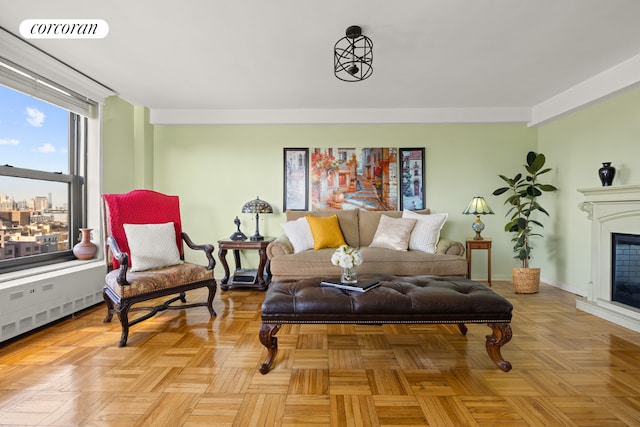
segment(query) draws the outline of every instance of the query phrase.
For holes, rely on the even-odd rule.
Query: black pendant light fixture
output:
[[[345,37],[337,41],[334,47],[334,72],[336,77],[341,80],[349,82],[361,81],[366,79],[371,76],[373,71],[372,66],[373,55],[372,52],[373,45],[371,39],[366,36],[362,35],[362,29],[358,26],[348,26]]]

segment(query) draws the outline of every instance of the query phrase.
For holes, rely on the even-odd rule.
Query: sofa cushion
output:
[[[410,236],[413,228],[416,223],[416,219],[402,218],[396,218],[386,215],[381,215],[378,226],[370,247],[386,248],[394,250],[405,251],[408,249]]]
[[[271,271],[274,276],[289,276],[302,277],[315,276],[324,277],[341,276],[342,268],[332,265],[331,258],[335,252],[335,248],[324,248],[326,249],[304,251],[296,254],[292,254],[275,258],[270,265]]]
[[[360,232],[360,238],[359,240],[360,246],[368,246],[370,245],[377,230],[380,218],[383,215],[395,218],[402,218],[402,211],[374,211],[360,210],[359,215],[358,224]],[[430,212],[429,209],[423,209],[415,212],[427,214]]]
[[[360,251],[364,262],[356,268],[357,274],[389,274],[412,275],[424,274],[439,275],[452,275],[465,276],[467,269],[467,260],[463,257],[455,255],[437,254],[430,254],[418,251],[397,251],[381,248],[361,247]],[[274,277],[338,277],[341,273],[341,268],[331,264],[331,257],[335,251],[332,247],[315,251],[311,250],[284,256],[279,256],[271,260],[270,269]]]
[[[305,216],[299,219],[281,224],[285,234],[293,246],[294,253],[295,253],[314,248],[314,240],[309,223]]]
[[[336,248],[346,244],[338,220],[337,215],[332,215],[328,217],[315,217],[307,214],[306,218],[310,226],[314,242],[313,249],[317,250],[325,248]]]
[[[430,253],[436,253],[436,247],[440,237],[440,232],[445,222],[448,217],[448,213],[430,214],[419,214],[412,211],[405,210],[403,213],[403,218],[415,219],[417,221],[411,233],[409,244],[409,249]]]
[[[358,274],[387,274],[412,275],[426,274],[437,275],[466,275],[467,265],[467,260],[463,257],[452,255],[426,253],[418,251],[395,251],[382,248],[363,247],[359,250],[364,261],[357,269]]]
[[[287,221],[295,220],[306,215],[310,215],[316,217],[327,217],[333,215],[337,215],[341,231],[347,244],[352,247],[360,247],[360,241],[358,227],[358,209],[350,209],[352,210],[332,211],[286,211],[286,217]]]

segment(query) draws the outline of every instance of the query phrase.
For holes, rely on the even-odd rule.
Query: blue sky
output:
[[[0,85],[0,165],[8,164],[16,167],[56,172],[68,173],[68,111]],[[26,183],[30,180],[9,179],[5,178],[0,180],[0,194],[6,194],[13,197],[17,200],[26,199],[37,196],[46,196],[49,192],[66,193],[66,186],[58,184],[45,185],[41,189],[42,183],[34,182]],[[61,195],[65,200],[53,200],[56,206],[66,201],[66,196]]]

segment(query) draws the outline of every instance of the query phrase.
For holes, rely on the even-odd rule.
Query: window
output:
[[[37,224],[47,222],[46,231],[63,227],[67,230],[67,237],[60,232],[39,233],[50,237],[51,241],[20,242],[24,246],[33,245],[32,255],[27,257],[22,256],[24,248],[15,245],[9,251],[5,247],[5,232],[0,233],[0,281],[31,274],[28,268],[42,264],[46,265],[72,258],[71,246],[79,240],[79,227],[90,227],[94,229],[94,238],[99,241],[102,234],[100,204],[101,180],[100,170],[101,154],[101,126],[100,113],[105,99],[116,94],[112,89],[72,68],[59,60],[0,27],[0,91],[0,105],[7,94],[16,92],[35,101],[45,101],[43,105],[56,107],[60,117],[58,121],[63,137],[52,146],[62,148],[56,153],[62,156],[57,163],[46,162],[37,166],[35,153],[25,154],[25,159],[5,159],[5,155],[17,138],[8,136],[4,112],[0,112],[0,177],[0,194],[7,194],[16,186],[32,185],[38,188],[34,202],[50,210],[45,214],[31,216],[28,212],[30,199],[20,203],[18,211],[10,220],[10,224],[30,223],[29,230],[37,229]],[[45,124],[55,122],[52,113],[45,120]],[[7,275],[2,274],[14,270],[23,270],[26,272]],[[4,209],[2,204],[8,200],[0,200],[0,212]],[[55,197],[60,191],[63,195],[60,201]]]
[[[11,63],[7,66],[0,57],[0,247],[0,272],[4,272],[73,259],[72,248],[79,238],[79,229],[86,221],[85,161],[87,118],[77,112],[91,113],[91,104],[68,91],[23,70]],[[65,97],[72,99],[71,103],[64,102]]]

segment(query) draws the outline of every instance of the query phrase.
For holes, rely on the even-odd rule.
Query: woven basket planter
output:
[[[539,292],[540,276],[540,268],[512,268],[512,276],[515,292],[522,294],[531,294]]]

